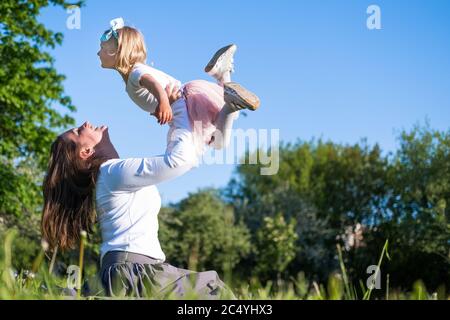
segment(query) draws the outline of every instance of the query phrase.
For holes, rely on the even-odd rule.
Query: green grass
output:
[[[363,283],[358,283],[364,295],[358,298],[356,287],[349,281],[345,265],[343,261],[341,249],[338,245],[337,250],[340,263],[340,271],[329,276],[328,284],[310,283],[301,271],[296,278],[292,278],[288,281],[267,282],[263,287],[255,277],[246,284],[235,285],[231,289],[239,300],[339,300],[355,300],[362,299],[369,300],[372,296],[373,289],[366,289]],[[114,299],[105,296],[95,295],[84,297],[78,291],[76,296],[69,296],[62,294],[61,289],[66,286],[68,280],[64,277],[57,277],[49,272],[49,266],[44,258],[45,244],[33,263],[30,271],[22,271],[18,274],[13,274],[12,263],[12,245],[15,235],[15,231],[7,231],[2,247],[3,258],[0,262],[0,299],[17,299],[21,300],[32,299],[48,299],[52,300],[69,299]],[[409,292],[403,292],[389,289],[389,276],[386,285],[386,293],[384,299],[389,300],[426,300],[449,299],[444,289],[433,292],[428,292],[423,281],[416,281]],[[387,240],[379,259],[378,267],[380,267],[385,256],[389,259]],[[182,299],[187,300],[193,300],[201,298],[194,291],[190,291]],[[83,269],[84,242],[83,238],[79,257],[79,268]],[[149,297],[149,299],[179,299],[172,295],[161,297]],[[134,299],[125,297],[122,299]]]

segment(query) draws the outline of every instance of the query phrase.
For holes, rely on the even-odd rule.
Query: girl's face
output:
[[[115,68],[115,59],[117,48],[114,40],[112,36],[111,39],[105,42],[101,41],[100,44],[101,47],[97,54],[100,58],[102,68],[108,68],[112,69]]]

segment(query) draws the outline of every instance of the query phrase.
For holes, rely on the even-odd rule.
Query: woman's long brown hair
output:
[[[41,230],[43,238],[49,243],[51,249],[58,248],[63,251],[70,249],[74,249],[80,241],[82,229],[91,234],[93,225],[95,222],[95,187],[100,165],[106,160],[104,159],[93,159],[89,161],[80,159],[77,153],[77,145],[72,141],[59,136],[51,146],[51,153],[46,174],[43,185],[44,204],[41,222]]]

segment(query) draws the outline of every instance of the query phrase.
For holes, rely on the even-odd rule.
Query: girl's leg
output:
[[[218,50],[214,55],[205,68],[206,72],[216,79],[218,84],[224,88],[224,96],[225,104],[218,114],[214,122],[217,130],[213,133],[211,141],[209,145],[215,149],[222,149],[228,147],[231,139],[231,134],[234,121],[238,118],[240,109],[247,108],[254,111],[259,105],[259,101],[256,96],[240,86],[236,84],[231,83],[231,73],[234,72],[233,56],[238,46],[231,44]]]
[[[212,141],[209,145],[217,150],[227,148],[231,139],[231,134],[234,122],[239,116],[239,110],[227,103],[223,107],[219,112],[214,123],[217,129],[212,136]],[[231,82],[231,74],[234,70],[233,65],[233,56],[237,47],[234,45],[230,45],[219,50],[211,60],[205,70],[205,72],[210,65],[212,70],[208,73],[216,79],[218,84],[223,87],[226,82]],[[216,59],[214,58],[221,54],[223,59]]]
[[[231,135],[234,121],[238,118],[239,114],[239,110],[235,110],[230,104],[226,103],[217,115],[217,117],[214,123],[216,127],[216,131],[212,134],[212,141],[210,144],[211,147],[218,150],[228,147],[230,143],[231,139]]]
[[[224,96],[225,104],[218,114],[214,123],[216,130],[213,134],[210,146],[217,149],[227,148],[230,142],[232,129],[234,120],[236,120],[239,114],[239,110],[243,109],[256,110],[259,106],[259,98],[255,95],[238,84],[231,82],[224,83]]]

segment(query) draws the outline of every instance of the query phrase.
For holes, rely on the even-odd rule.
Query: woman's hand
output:
[[[182,93],[179,87],[167,85],[165,89],[166,92],[169,99],[169,101],[170,105],[171,105],[182,96]]]
[[[171,121],[172,121],[173,116],[171,107],[167,102],[165,103],[160,103],[153,114],[158,120],[159,125],[163,125]]]

